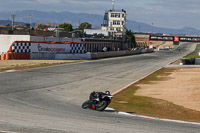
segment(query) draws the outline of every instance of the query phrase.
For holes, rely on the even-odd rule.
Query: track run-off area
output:
[[[129,133],[200,133],[200,126],[192,124],[184,123],[167,122],[137,117],[115,113],[114,111],[108,109],[108,111],[100,112],[89,110],[83,110],[80,105],[88,98],[91,91],[103,91],[108,90],[114,93],[118,91],[122,88],[161,68],[191,52],[195,49],[196,44],[188,43],[183,43],[180,47],[181,51],[161,51],[147,54],[113,58],[98,60],[93,61],[55,66],[5,73],[0,73],[0,132],[25,133],[92,133],[96,132],[109,133],[120,133],[124,132]]]

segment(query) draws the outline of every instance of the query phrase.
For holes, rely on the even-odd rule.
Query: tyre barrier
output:
[[[29,60],[30,58],[30,53],[15,53],[9,52],[5,54],[2,54],[1,56],[1,60]]]

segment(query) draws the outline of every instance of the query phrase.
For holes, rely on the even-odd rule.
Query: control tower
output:
[[[127,14],[125,10],[124,9],[120,10],[115,10],[115,0],[112,0],[112,10],[106,11],[104,17],[103,24],[101,26],[101,30],[108,31],[112,32],[113,34],[113,36],[122,37],[123,37],[124,34],[125,36],[126,30],[126,25],[127,23],[126,18]]]

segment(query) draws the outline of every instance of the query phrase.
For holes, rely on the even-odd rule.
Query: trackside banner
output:
[[[180,41],[191,42],[200,42],[200,37],[180,37]]]
[[[174,37],[170,36],[150,36],[150,40],[164,41],[174,41]]]
[[[180,42],[178,41],[187,42],[200,42],[200,37],[186,37],[172,36],[150,36],[150,40],[161,41],[169,41]]]
[[[70,53],[71,48],[70,45],[71,44],[53,44],[37,43],[31,43],[31,44],[30,48],[32,53],[35,52],[43,52],[58,53]]]

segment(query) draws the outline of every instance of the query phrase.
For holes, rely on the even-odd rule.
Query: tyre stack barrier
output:
[[[6,60],[6,54],[2,54],[1,56],[1,60]]]
[[[1,56],[1,60],[29,60],[30,58],[30,53],[15,53],[9,52],[5,54],[2,54]]]

